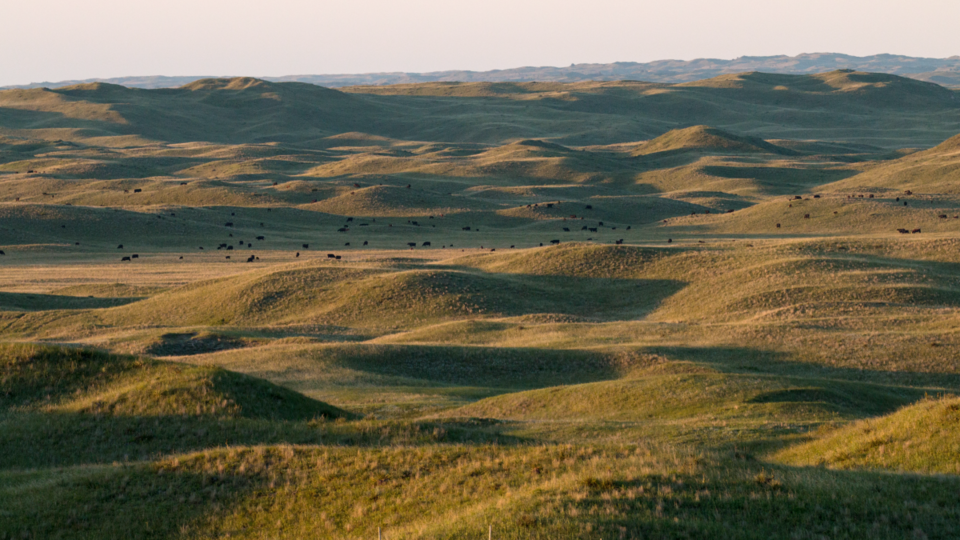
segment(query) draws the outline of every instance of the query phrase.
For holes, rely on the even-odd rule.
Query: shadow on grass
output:
[[[165,455],[186,453],[222,446],[290,444],[371,447],[395,445],[418,446],[442,443],[481,444],[521,444],[524,439],[499,433],[499,425],[479,420],[423,421],[387,421],[367,420],[345,421],[281,421],[261,419],[163,416],[149,417],[27,412],[7,412],[0,415],[0,469],[27,469],[152,460]]]
[[[834,381],[872,383],[917,391],[927,391],[934,392],[943,388],[960,389],[960,375],[947,373],[933,373],[898,371],[887,371],[829,366],[798,361],[792,355],[780,352],[744,347],[675,347],[645,347],[644,352],[662,355],[670,360],[689,361],[707,365],[725,373],[754,374],[818,378]]]
[[[582,518],[577,520],[581,533],[592,530],[590,537],[669,538],[791,539],[796,538],[957,538],[960,534],[960,503],[954,494],[960,486],[960,478],[905,475],[860,471],[843,471],[723,462],[702,474],[649,475],[622,481],[587,478],[583,485],[588,496],[567,502]],[[535,513],[527,514],[526,523],[536,524]]]

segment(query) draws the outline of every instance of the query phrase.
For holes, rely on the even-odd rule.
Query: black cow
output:
[[[368,241],[364,241],[363,244],[365,246],[367,246],[368,245]]]
[[[142,189],[136,188],[138,189],[134,189],[134,193],[138,193],[142,192]]]
[[[938,216],[940,217],[938,218],[942,219],[946,219],[949,217],[945,214],[942,214]]]
[[[258,236],[257,235],[256,240],[261,241],[265,240],[265,237],[263,236]]]
[[[231,245],[230,245],[225,248],[228,250],[232,250],[235,248]]]
[[[917,229],[912,230],[911,233],[921,233],[921,229],[917,228]]]
[[[804,219],[810,219],[810,214],[805,214],[804,217]]]
[[[335,258],[336,256],[336,255],[332,253],[328,253],[327,256],[327,258]]]
[[[471,229],[471,227],[463,227],[462,230],[465,231],[470,231]]]
[[[560,240],[556,239],[555,240],[551,240],[550,243],[555,245],[560,243]]]
[[[349,231],[348,230],[348,229],[344,227],[342,227],[338,229],[337,232],[341,232],[341,233]]]
[[[586,204],[585,209],[590,210],[593,208],[592,205],[587,205]]]
[[[591,232],[597,232],[598,230],[598,228],[589,228],[587,229]]]
[[[123,249],[124,245],[123,247],[123,244],[119,244],[121,245],[118,245],[118,249]]]
[[[335,260],[341,260],[341,256],[337,255],[335,258]]]
[[[130,261],[131,261],[131,258],[129,257],[122,257],[121,262]]]
[[[781,224],[779,223],[777,223],[776,226],[776,228],[781,228]]]
[[[430,241],[426,241],[422,243],[422,247],[426,247],[431,246],[431,242]]]
[[[416,247],[416,243],[412,242],[406,244],[411,248]]]
[[[234,225],[234,223],[232,222],[226,222],[225,225],[225,227],[233,227]]]
[[[6,253],[2,250],[0,250],[0,256],[6,255],[4,254]]]
[[[134,254],[130,256],[133,258],[134,258],[134,259],[139,257],[139,255],[138,254]]]
[[[309,248],[309,244],[305,244],[307,243],[303,244],[302,243],[302,247],[303,249],[307,249]]]
[[[909,232],[907,229],[899,228],[898,227],[897,231],[902,234],[909,234]]]
[[[346,247],[350,246],[350,243],[348,242],[343,245]]]
[[[668,239],[667,243],[672,243],[672,239]]]
[[[246,261],[248,263],[254,262],[256,259],[257,258],[253,255],[250,255]]]
[[[817,194],[813,196],[815,197],[813,198],[817,199],[821,198],[821,195]]]
[[[228,260],[232,258],[230,256],[226,256],[226,257],[224,258]]]
[[[794,196],[794,200],[802,200],[802,196]]]
[[[349,216],[346,220],[346,222],[352,222],[354,218],[350,217]]]
[[[295,257],[297,257],[297,259],[300,255],[299,251],[298,253],[297,251]]]
[[[565,232],[570,232],[570,229],[567,227],[563,227],[562,231],[563,230]]]

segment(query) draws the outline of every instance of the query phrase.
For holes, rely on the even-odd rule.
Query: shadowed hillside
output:
[[[955,404],[960,388],[960,201],[956,185],[960,100],[944,87],[892,75],[836,70],[818,74],[732,73],[676,85],[625,81],[444,82],[332,89],[246,78],[196,80],[178,88],[145,90],[100,83],[0,93],[0,538],[502,538],[960,538]]]

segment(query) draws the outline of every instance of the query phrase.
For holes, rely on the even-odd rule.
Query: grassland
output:
[[[960,534],[957,398],[960,393],[960,167],[960,100],[954,90],[893,76],[841,71],[803,77],[749,73],[677,85],[630,82],[425,84],[333,89],[249,79],[200,80],[178,89],[140,90],[102,84],[0,93],[0,538],[374,538],[569,538],[957,538]]]

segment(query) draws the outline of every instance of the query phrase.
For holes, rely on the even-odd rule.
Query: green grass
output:
[[[635,82],[431,84],[333,89],[244,78],[202,80],[179,89],[137,90],[102,84],[0,92],[0,538],[374,538],[447,538],[644,538],[956,538],[959,531],[956,395],[960,395],[959,199],[954,189],[958,102],[954,91],[899,77],[840,71],[806,76],[745,73],[675,86]]]
[[[844,469],[868,469],[931,474],[960,474],[960,463],[956,460],[959,452],[957,428],[960,415],[960,401],[955,397],[938,399],[928,399],[885,416],[862,421],[831,432],[824,433],[811,442],[784,450],[777,455],[777,459],[797,465],[822,466]]]

